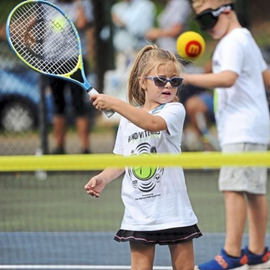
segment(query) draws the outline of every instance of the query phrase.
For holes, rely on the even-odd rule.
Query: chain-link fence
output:
[[[13,7],[23,1],[13,0],[2,0],[0,7],[0,124],[0,155],[29,154],[34,154],[39,147],[45,152],[49,153],[54,144],[53,139],[52,123],[53,119],[53,104],[52,97],[48,88],[40,84],[40,75],[32,70],[23,63],[13,54],[6,41],[5,28],[5,23],[9,13]],[[110,13],[111,6],[116,0],[93,0],[94,14],[94,22],[89,28],[87,33],[89,50],[88,60],[90,67],[91,81],[98,90],[102,93],[104,82],[104,74],[107,70],[111,70],[115,69],[114,56],[114,49],[112,45],[112,27]],[[270,1],[258,0],[236,0],[236,6],[241,22],[250,29],[255,38],[262,50],[266,61],[270,64],[270,19],[269,15],[270,5]],[[113,144],[114,131],[107,132],[102,136],[95,118],[91,104],[89,104],[89,117],[92,123],[92,131],[90,134],[91,148],[92,152],[110,152]],[[71,128],[67,140],[67,152],[71,153],[75,153],[79,151],[79,144],[76,132]],[[71,111],[67,111],[70,126],[72,127],[74,123]],[[153,1],[159,8],[165,4],[163,0]],[[107,39],[103,35],[105,26],[107,30]],[[88,99],[86,96],[86,103]]]

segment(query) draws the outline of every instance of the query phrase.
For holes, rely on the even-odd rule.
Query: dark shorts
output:
[[[69,87],[71,95],[72,101],[71,99],[73,110],[73,112],[76,117],[79,117],[86,116],[88,111],[86,100],[87,99],[85,90],[80,86],[75,83],[67,81],[63,79],[60,79],[56,77],[48,77],[49,84],[51,88],[54,101],[55,114],[58,115],[63,115],[65,114],[66,104],[65,91],[67,87]],[[80,79],[75,74],[74,78],[79,80]],[[87,71],[87,65],[84,65],[85,69],[86,73]]]
[[[162,245],[176,244],[185,242],[190,241],[195,238],[202,236],[202,234],[199,229],[197,225],[193,225],[193,226],[174,228],[162,230],[154,231],[134,231],[124,230],[120,229],[115,235],[114,240],[121,242],[125,242],[130,241],[143,243],[153,245],[157,244]]]
[[[49,82],[51,87],[54,103],[55,114],[58,115],[63,115],[65,114],[66,106],[66,102],[65,91],[67,86],[71,87],[70,88],[70,92],[72,100],[71,99],[73,110],[73,112],[76,117],[80,117],[88,115],[87,114],[87,110],[85,92],[80,86],[72,82],[65,81],[65,80],[52,77],[50,77]]]

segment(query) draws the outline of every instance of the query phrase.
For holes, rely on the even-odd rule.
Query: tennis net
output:
[[[204,236],[194,241],[196,262],[198,264],[212,258],[221,248],[224,240],[225,224],[223,197],[218,190],[218,181],[219,169],[222,164],[229,165],[247,165],[266,166],[270,167],[270,153],[262,154],[261,153],[232,155],[225,155],[214,153],[184,153],[180,156],[160,155],[146,159],[142,158],[126,159],[110,155],[68,156],[10,156],[0,157],[0,269],[129,269],[130,262],[129,247],[127,243],[118,243],[113,240],[115,232],[119,229],[124,209],[121,199],[121,178],[114,181],[107,186],[99,199],[88,196],[84,190],[84,186],[92,176],[99,172],[102,167],[120,167],[124,164],[131,166],[153,166],[153,164],[163,164],[167,166],[183,166],[190,198]],[[170,269],[170,259],[167,247],[157,245],[157,253],[155,259],[155,269]],[[270,221],[269,219],[267,240],[270,244]],[[243,240],[243,245],[248,242],[247,230]],[[270,175],[268,171],[268,190],[270,190]],[[270,195],[268,199],[270,204]]]

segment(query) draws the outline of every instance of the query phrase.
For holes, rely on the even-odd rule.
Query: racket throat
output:
[[[93,88],[88,82],[86,79],[84,74],[82,70],[80,69],[79,69],[71,75],[70,74],[70,78],[76,82],[76,81],[82,84],[83,84],[83,86],[87,92],[88,94]]]
[[[82,73],[80,69],[79,69],[71,75],[70,76],[71,79],[76,80],[82,83],[83,85],[85,81],[83,77]]]

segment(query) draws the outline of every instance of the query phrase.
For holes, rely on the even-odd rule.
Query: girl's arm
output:
[[[167,125],[165,121],[162,117],[153,115],[149,113],[142,109],[132,106],[129,104],[121,100],[117,100],[112,108],[113,110],[117,112],[124,117],[137,126],[145,130],[153,132],[156,131],[166,130],[167,129]]]
[[[100,110],[112,110],[118,113],[124,117],[137,126],[143,129],[151,132],[165,130],[167,129],[167,125],[165,121],[162,117],[152,115],[145,111],[141,109],[134,107],[120,99],[110,96],[102,94],[97,95],[92,95],[91,100],[96,108]]]
[[[107,184],[108,184],[120,176],[124,171],[124,169],[118,169],[110,168],[106,168],[99,174],[91,178],[88,183],[84,186],[84,188],[87,192],[89,195],[94,196],[98,198],[100,195],[100,194]]]

